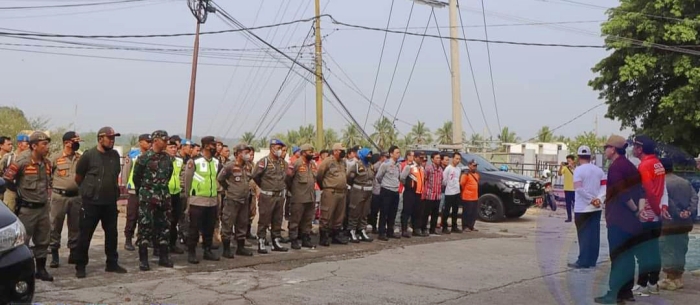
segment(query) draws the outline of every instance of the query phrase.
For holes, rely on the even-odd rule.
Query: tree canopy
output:
[[[700,152],[700,142],[696,139],[700,131],[700,51],[695,46],[700,45],[698,34],[700,27],[700,6],[694,0],[621,0],[619,7],[608,10],[608,21],[601,26],[606,45],[612,53],[601,61],[591,70],[599,75],[589,82],[590,86],[600,92],[600,97],[608,106],[607,117],[621,122],[623,127],[630,127],[637,133],[644,133],[661,141],[681,147],[692,153]]]

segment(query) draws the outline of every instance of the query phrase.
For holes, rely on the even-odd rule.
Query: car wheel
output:
[[[480,220],[486,222],[497,222],[502,221],[505,217],[504,206],[500,198],[495,195],[491,194],[485,194],[479,198],[479,206],[478,215]]]
[[[526,209],[524,210],[519,210],[514,212],[510,212],[506,214],[506,217],[511,218],[519,218],[523,216],[527,211]]]

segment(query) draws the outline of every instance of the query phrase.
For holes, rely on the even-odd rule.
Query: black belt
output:
[[[19,198],[17,198],[17,203],[21,208],[34,209],[38,209],[42,208],[47,204],[45,203],[40,203],[28,202],[23,200]]]
[[[53,192],[57,194],[62,195],[66,197],[75,197],[79,195],[79,192],[77,191],[70,191],[59,189],[53,189]]]

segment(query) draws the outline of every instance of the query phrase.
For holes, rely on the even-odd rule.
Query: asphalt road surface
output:
[[[605,293],[609,268],[607,244],[603,237],[599,267],[583,271],[567,269],[566,264],[575,261],[577,251],[573,223],[564,223],[564,211],[551,212],[534,209],[521,219],[496,224],[476,223],[481,232],[406,239],[343,246],[258,255],[248,258],[223,259],[219,262],[202,262],[198,265],[187,264],[185,255],[174,255],[175,269],[159,268],[152,257],[152,272],[139,272],[136,253],[124,251],[120,240],[120,263],[130,272],[126,275],[104,274],[104,257],[100,229],[92,246],[88,278],[75,279],[73,266],[63,264],[60,268],[49,270],[57,277],[54,283],[39,283],[35,302],[47,304],[145,304],[382,304],[592,304],[592,298]],[[638,297],[636,304],[700,304],[700,278],[686,274],[685,288],[675,292],[662,291],[660,296]],[[689,267],[700,269],[700,229],[693,232],[688,260]],[[62,253],[62,263],[66,262],[66,253]]]

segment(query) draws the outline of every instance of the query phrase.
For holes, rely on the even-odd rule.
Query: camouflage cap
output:
[[[36,131],[32,133],[29,138],[29,143],[36,143],[42,141],[46,141],[50,142],[51,141],[50,137],[46,135],[46,133],[40,131]]]
[[[300,146],[300,150],[303,151],[312,151],[312,152],[314,151],[314,147],[310,144],[304,144]]]
[[[249,145],[240,143],[235,146],[234,147],[234,153],[237,153],[246,150],[251,150],[250,146]]]
[[[159,138],[162,140],[167,142],[169,140],[169,136],[167,132],[168,131],[161,130],[157,130],[153,132],[150,137],[154,140]]]

